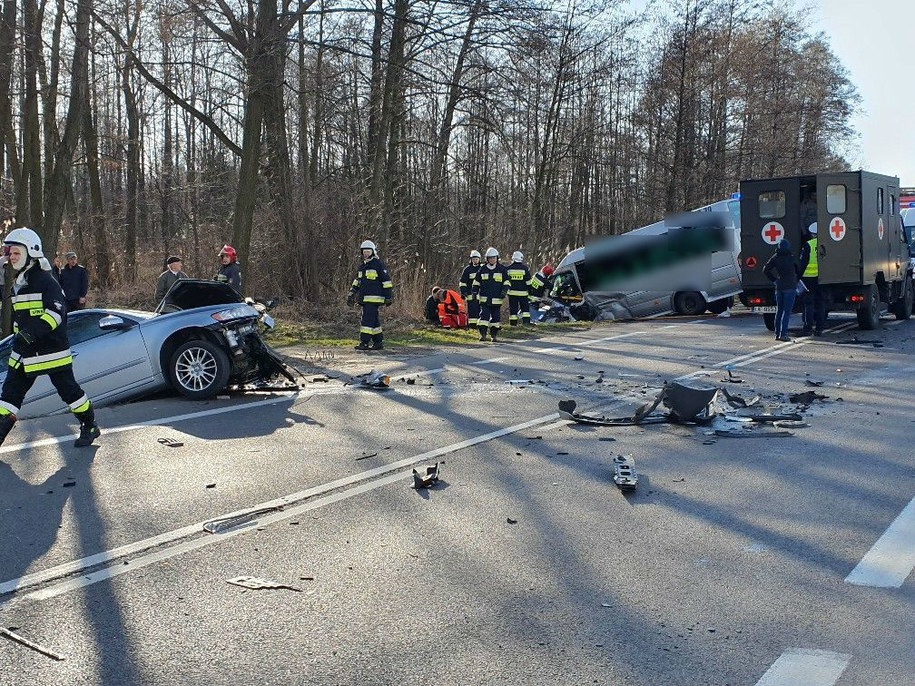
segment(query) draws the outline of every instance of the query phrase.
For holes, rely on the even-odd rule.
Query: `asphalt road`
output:
[[[832,318],[826,337],[778,344],[754,316],[655,320],[605,325],[525,343],[481,344],[418,355],[349,355],[316,362],[310,351],[295,351],[309,379],[298,394],[243,396],[197,404],[168,396],[99,411],[104,435],[93,450],[71,448],[73,425],[67,417],[22,421],[0,451],[0,625],[64,658],[61,662],[0,636],[0,685],[395,684],[508,684],[910,686],[915,680],[915,460],[911,448],[915,417],[915,323],[886,319],[878,332],[858,332],[849,319]],[[668,380],[690,377],[760,401],[764,407],[794,409],[785,394],[813,390],[829,397],[804,411],[806,426],[789,437],[719,437],[707,432],[745,425],[719,419],[714,426],[662,425],[596,428],[556,421],[556,401],[564,397],[615,416],[627,415]],[[610,480],[615,455],[632,454],[641,478],[636,492],[623,495]],[[410,466],[441,462],[442,482],[429,492],[410,489]],[[372,367],[392,374],[392,389],[381,393],[346,383]],[[249,590],[226,581],[252,575],[295,588]],[[836,345],[857,337],[871,343]]]

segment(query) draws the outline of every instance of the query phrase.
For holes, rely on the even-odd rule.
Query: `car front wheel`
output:
[[[230,374],[230,362],[227,354],[218,346],[206,340],[191,340],[178,347],[171,357],[169,365],[169,375],[173,387],[184,396],[193,399],[206,399],[211,398],[224,389],[228,382]]]

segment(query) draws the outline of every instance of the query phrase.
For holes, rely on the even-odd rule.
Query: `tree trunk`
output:
[[[91,102],[87,96],[87,101],[84,106],[82,135],[86,154],[88,175],[90,202],[90,210],[89,214],[90,230],[94,240],[95,264],[95,272],[100,288],[108,287],[111,268],[100,176],[99,165],[98,137],[94,121]]]
[[[18,189],[16,205],[17,211],[16,223],[20,226],[38,227],[43,221],[43,191],[42,182],[40,128],[38,109],[38,94],[37,83],[38,55],[41,49],[41,30],[36,0],[25,0],[24,16],[25,96],[22,113],[23,158],[20,185]]]
[[[12,128],[12,112],[10,95],[16,22],[16,0],[4,0],[2,17],[0,17],[0,190],[3,190],[2,184],[7,171],[8,165],[5,153],[8,141],[7,132]],[[15,184],[19,184],[18,173],[12,177]],[[16,150],[13,145],[11,152]]]

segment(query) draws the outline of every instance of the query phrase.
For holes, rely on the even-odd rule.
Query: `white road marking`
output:
[[[884,588],[899,588],[915,567],[915,498],[913,498],[847,577],[844,582],[851,584]]]
[[[499,357],[495,358],[491,358],[486,360],[472,362],[468,364],[475,365],[483,365],[496,363],[510,359],[509,357]]]
[[[304,500],[394,472],[421,462],[427,461],[533,427],[553,422],[559,418],[558,413],[552,413],[532,420],[494,431],[317,486],[225,515],[208,519],[234,519],[248,512],[280,507],[284,511],[251,521],[256,525],[284,519],[302,511],[289,506]],[[188,526],[15,579],[0,583],[0,595],[6,594],[78,572],[106,562],[166,544],[193,534],[202,533],[205,522],[199,522]],[[137,559],[151,561],[141,564],[134,558],[127,565],[122,564],[22,596],[24,598],[42,599],[91,584],[175,555],[223,540],[229,535],[224,533],[190,541],[178,546],[157,551],[154,558],[146,556]],[[385,484],[373,482],[361,487],[330,496],[323,504],[337,501]],[[409,474],[398,474],[387,479],[395,480],[406,478]],[[311,503],[310,510],[318,506]],[[0,607],[11,602],[6,600]],[[57,592],[53,589],[64,589]]]
[[[833,686],[845,670],[851,659],[851,655],[820,650],[800,649],[788,649],[777,659],[756,684],[756,686]]]

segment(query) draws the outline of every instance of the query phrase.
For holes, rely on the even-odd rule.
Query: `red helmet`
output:
[[[546,276],[551,276],[554,272],[554,267],[550,264],[546,264],[542,269],[542,273]]]
[[[218,254],[219,257],[225,255],[229,257],[231,262],[237,261],[237,252],[234,247],[225,244]]]

